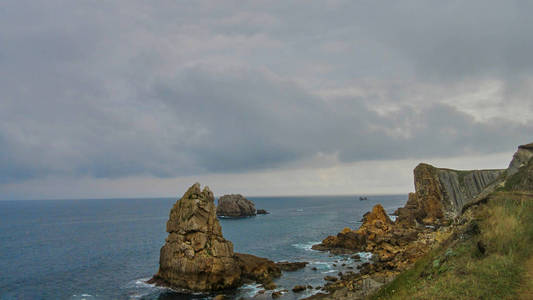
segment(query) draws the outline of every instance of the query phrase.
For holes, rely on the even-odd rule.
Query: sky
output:
[[[0,200],[130,197],[175,197],[196,181],[211,187],[215,194],[240,193],[246,195],[405,194],[413,190],[412,169],[420,162],[458,169],[506,168],[518,145],[533,142],[533,17],[533,2],[523,1],[361,1],[347,0],[255,1],[181,0],[139,1],[3,0],[0,4]]]

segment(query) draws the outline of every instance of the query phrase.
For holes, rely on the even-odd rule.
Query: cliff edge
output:
[[[398,211],[399,222],[411,222],[415,220],[419,223],[427,225],[441,225],[452,220],[460,215],[464,206],[469,204],[487,192],[495,189],[504,179],[505,169],[485,170],[472,170],[468,171],[437,168],[428,164],[421,163],[414,170],[414,177],[415,193],[409,194],[409,199],[406,205]]]

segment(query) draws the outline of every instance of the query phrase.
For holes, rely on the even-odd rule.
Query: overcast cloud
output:
[[[488,167],[494,167],[494,156],[511,155],[517,145],[533,141],[533,18],[533,4],[527,1],[324,1],[38,1],[6,0],[0,6],[0,199],[59,197],[98,197],[132,195],[116,191],[146,181],[152,186],[164,181],[167,189],[157,195],[181,192],[170,188],[172,181],[180,187],[190,180],[211,180],[224,191],[247,178],[249,194],[291,193],[274,178],[294,179],[294,191],[303,191],[313,183],[312,193],[385,192],[409,192],[399,166],[411,168],[414,161],[484,157]],[[359,183],[344,182],[338,187],[339,178],[353,171]],[[359,184],[366,173],[374,181],[382,181],[382,185],[369,183],[371,190]],[[395,173],[372,172],[396,162]],[[394,188],[383,182],[395,176],[401,176]],[[77,191],[64,187],[74,182],[80,187]],[[336,176],[322,176],[334,167]],[[155,193],[145,188],[144,194]]]

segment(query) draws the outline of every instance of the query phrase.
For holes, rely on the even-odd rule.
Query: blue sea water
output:
[[[170,209],[176,199],[119,199],[71,200],[0,201],[0,299],[179,299],[206,298],[206,295],[183,295],[145,283],[158,269],[159,251],[166,237],[165,226]],[[345,227],[358,228],[363,214],[370,210],[374,204],[381,203],[389,213],[406,203],[406,195],[391,195],[387,196],[370,196],[366,202],[354,196],[278,197],[250,197],[255,203],[257,208],[267,209],[271,214],[241,219],[220,219],[224,237],[232,241],[236,252],[248,253],[268,258],[275,261],[306,261],[310,263],[305,269],[294,272],[286,272],[276,281],[278,288],[290,290],[296,284],[324,285],[323,277],[347,270],[342,264],[354,265],[349,256],[332,256],[327,253],[310,250],[311,246],[329,235],[335,234]],[[232,298],[253,297],[260,288],[255,285],[247,285],[227,295]],[[294,300],[308,295],[312,292],[308,291],[300,294],[286,293],[282,298]]]

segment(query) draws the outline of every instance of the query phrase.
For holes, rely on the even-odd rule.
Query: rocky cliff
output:
[[[533,143],[528,144],[519,146],[517,151],[513,156],[513,158],[509,165],[508,169],[507,170],[507,177],[509,177],[517,173],[520,168],[525,166],[529,164],[530,161],[533,157]]]
[[[505,195],[519,195],[521,201],[533,191],[533,144],[519,146],[507,170],[479,170],[465,171],[437,168],[427,164],[419,164],[414,170],[415,193],[410,193],[406,205],[396,211],[397,219],[392,223],[379,203],[364,216],[362,225],[358,230],[344,229],[335,236],[329,236],[319,244],[312,247],[316,250],[327,250],[335,253],[346,253],[350,251],[367,251],[373,253],[373,264],[362,264],[358,274],[341,276],[340,280],[323,288],[332,294],[320,295],[308,299],[366,299],[367,293],[377,287],[368,285],[364,282],[371,279],[375,282],[387,282],[401,271],[411,267],[413,263],[434,247],[440,245],[449,250],[449,245],[456,242],[459,237],[478,235],[480,231],[474,207],[494,196],[493,191],[502,189],[514,191]],[[475,245],[480,252],[485,253],[486,245],[478,241]],[[443,261],[438,259],[429,262],[433,268]],[[427,268],[421,271],[421,275],[428,276]],[[415,282],[420,277],[414,277]]]
[[[531,144],[523,145],[519,147],[516,153],[515,153],[506,173],[506,177],[504,187],[507,190],[520,191],[533,191],[533,143]]]
[[[446,221],[451,220],[461,214],[463,207],[471,202],[488,190],[493,190],[504,178],[505,170],[501,169],[493,170],[476,170],[468,171],[437,168],[427,164],[421,163],[414,170],[415,193],[409,195],[409,200],[404,208],[404,212],[399,210],[400,221],[404,221],[406,215],[405,210],[409,211],[417,222],[429,225],[434,225]]]
[[[207,186],[201,191],[200,184],[196,183],[188,189],[182,198],[175,203],[171,210],[166,230],[169,234],[164,245],[160,251],[160,266],[158,272],[149,282],[188,292],[208,292],[237,287],[245,281],[251,280],[263,283],[270,282],[273,278],[281,275],[281,269],[273,261],[247,254],[234,253],[232,243],[223,237],[220,225],[215,213],[214,196]]]
[[[231,217],[235,218],[239,217],[256,216],[256,209],[254,203],[243,196],[239,194],[233,194],[231,195],[225,195],[219,198],[217,207],[216,212],[217,216]]]

